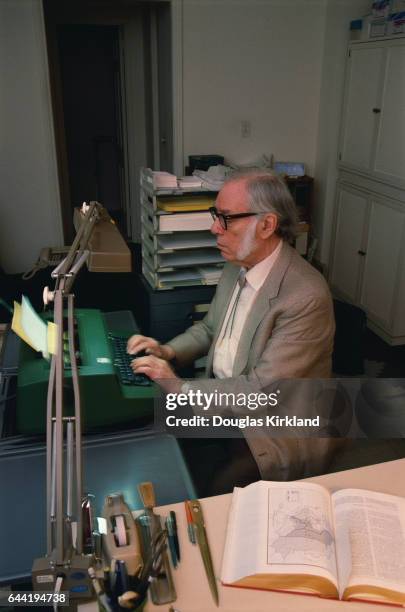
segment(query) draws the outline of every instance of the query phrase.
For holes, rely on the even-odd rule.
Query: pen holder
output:
[[[103,537],[103,548],[106,561],[110,564],[114,558],[125,562],[128,575],[134,576],[138,574],[143,564],[143,559],[141,554],[137,529],[131,511],[125,501],[122,493],[111,494],[106,497],[102,513],[107,523],[107,530]]]
[[[154,514],[146,513],[137,517],[136,522],[139,528],[142,552],[145,565],[150,564],[152,571],[152,579],[149,587],[151,598],[153,603],[158,605],[172,602],[176,600],[176,594],[166,547],[165,531],[163,531],[161,526],[160,517]]]

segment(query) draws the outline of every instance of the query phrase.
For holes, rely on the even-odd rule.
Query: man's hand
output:
[[[169,345],[161,345],[156,339],[140,335],[133,335],[128,339],[127,346],[127,350],[128,354],[136,354],[143,351],[148,355],[152,355],[164,360],[168,361],[172,360],[175,356],[174,350]]]
[[[136,358],[131,362],[131,366],[134,372],[146,374],[152,381],[157,381],[162,388],[166,391],[175,392],[179,392],[184,381],[178,377],[166,360],[151,355],[138,358]]]

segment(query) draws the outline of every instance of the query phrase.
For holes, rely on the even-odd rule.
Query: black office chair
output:
[[[335,376],[358,376],[364,374],[364,339],[366,328],[366,314],[361,308],[339,300],[334,300],[334,308],[336,324],[336,329],[334,341],[334,348],[332,358],[332,370]]]
[[[405,425],[405,420],[402,415],[405,398],[405,386],[401,382],[381,379],[365,379],[360,388],[359,394],[353,407],[361,430],[366,437],[347,440],[347,445],[334,459],[329,470],[331,472],[360,467],[371,464],[403,458],[405,454],[405,440],[400,437],[393,437],[396,428],[402,432]],[[366,314],[362,309],[338,300],[334,300],[336,328],[333,356],[333,372],[335,376],[360,376],[364,374],[364,342],[366,327]]]

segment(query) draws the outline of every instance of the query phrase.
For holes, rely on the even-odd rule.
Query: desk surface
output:
[[[242,611],[257,612],[273,610],[278,612],[299,610],[306,612],[317,610],[324,612],[332,611],[349,612],[382,610],[391,611],[396,608],[390,606],[351,602],[343,602],[307,596],[222,586],[218,577],[219,609],[214,605],[209,589],[198,547],[188,543],[186,520],[183,504],[174,504],[158,508],[160,514],[167,515],[170,510],[176,510],[181,554],[181,564],[173,572],[178,598],[172,606],[180,612],[207,612],[217,610],[232,612]],[[405,459],[384,463],[308,479],[321,484],[332,490],[349,487],[364,488],[405,497]],[[228,514],[232,495],[227,495],[202,499],[202,504],[216,575],[220,575]],[[158,611],[167,612],[169,606],[155,606],[148,602],[144,612]],[[95,602],[80,606],[80,612],[93,612],[97,610]]]

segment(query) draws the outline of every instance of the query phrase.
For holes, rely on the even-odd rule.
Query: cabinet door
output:
[[[405,213],[389,205],[389,201],[385,204],[380,201],[371,200],[369,223],[361,297],[361,305],[367,312],[368,316],[388,328],[392,328],[392,311],[396,296],[397,282],[399,270],[402,238],[404,230]]]
[[[373,153],[379,119],[379,114],[372,109],[379,109],[380,99],[379,94],[381,87],[385,56],[385,51],[382,46],[363,48],[352,48],[348,60],[346,81],[342,137],[340,155],[340,161],[351,168],[361,170],[371,170],[374,159]]]
[[[342,297],[354,303],[358,301],[359,285],[364,257],[359,254],[364,244],[364,232],[368,202],[367,204],[367,196],[360,191],[340,185],[338,192],[338,209],[336,224],[336,230],[333,261],[332,266],[331,284],[333,289]]]
[[[377,140],[374,170],[380,174],[381,178],[390,181],[395,181],[399,179],[405,182],[405,44],[392,46],[387,51],[387,58],[386,71],[381,108],[381,116]]]

